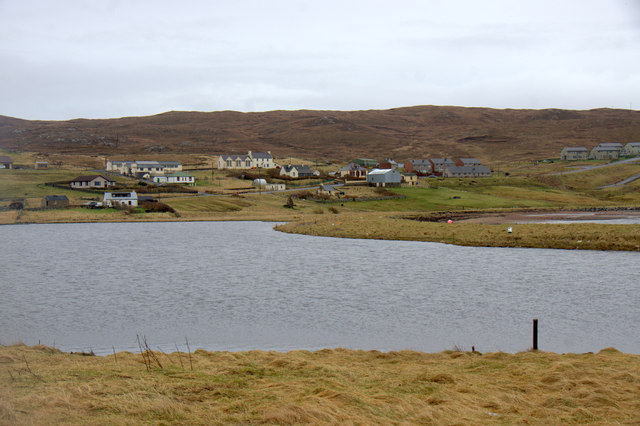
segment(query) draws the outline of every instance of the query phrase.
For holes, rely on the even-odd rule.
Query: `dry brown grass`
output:
[[[640,412],[640,356],[620,353],[614,349],[606,349],[597,354],[559,354],[542,352],[494,353],[485,354],[447,351],[435,354],[407,351],[384,353],[376,351],[322,350],[317,352],[295,351],[287,353],[255,351],[237,353],[197,351],[193,354],[194,369],[190,370],[186,353],[157,354],[164,367],[147,372],[140,354],[121,352],[114,356],[95,357],[64,353],[48,347],[0,346],[0,424],[138,424],[142,423],[163,424],[442,424],[635,424]]]
[[[277,226],[280,231],[310,235],[350,238],[427,241],[469,246],[520,247],[571,249],[614,250],[640,251],[640,225],[572,224],[512,224],[513,233],[507,233],[508,224],[497,225],[473,223],[444,223],[422,222],[406,219],[390,214],[360,212],[362,213],[343,213],[336,215],[317,216],[310,220],[293,222]]]

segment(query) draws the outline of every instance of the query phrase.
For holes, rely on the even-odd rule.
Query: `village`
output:
[[[345,196],[344,186],[364,186],[388,188],[418,185],[418,178],[474,178],[491,176],[491,170],[476,158],[461,158],[455,161],[448,158],[415,159],[400,163],[388,158],[380,162],[367,158],[357,158],[334,170],[330,170],[325,166],[320,170],[309,164],[280,164],[275,161],[270,151],[264,152],[249,151],[242,155],[218,155],[216,169],[211,168],[211,173],[248,172],[240,177],[254,176],[249,187],[232,188],[231,193],[284,191],[291,188],[312,189],[322,198]],[[120,176],[136,179],[143,187],[143,193],[154,187],[153,193],[174,192],[198,194],[196,190],[188,189],[196,186],[198,179],[194,173],[186,171],[180,161],[130,160],[106,160],[104,171],[92,170],[93,174],[79,175],[68,181],[47,182],[46,185],[103,195],[82,204],[89,208],[137,207],[144,202],[158,202],[157,198],[150,195],[141,195],[141,191],[124,187],[116,181],[115,177]],[[66,195],[50,194],[42,197],[41,208],[45,209],[70,207],[73,203]],[[0,169],[25,169],[26,165],[15,165],[9,156],[0,156]],[[59,165],[37,160],[33,165],[33,170],[47,170]],[[24,201],[14,200],[8,206],[12,209],[24,209]],[[301,187],[296,182],[312,179]],[[180,190],[176,192],[176,186],[183,186]]]
[[[204,195],[235,195],[257,193],[291,192],[295,197],[296,191],[305,191],[306,196],[319,201],[356,199],[355,195],[349,193],[350,189],[366,187],[385,188],[415,187],[424,179],[465,179],[490,178],[493,171],[476,158],[431,158],[411,159],[401,163],[389,158],[379,161],[369,158],[356,158],[341,166],[333,163],[314,163],[289,157],[276,160],[270,151],[258,152],[249,150],[246,154],[221,154],[211,160],[210,167],[194,167],[175,160],[115,160],[104,158],[104,169],[89,169],[67,181],[42,182],[49,188],[68,189],[85,194],[74,198],[48,189],[38,205],[18,197],[1,200],[0,209],[21,210],[26,208],[37,209],[57,209],[74,207],[83,207],[91,209],[116,208],[134,209],[144,207],[143,212],[173,211],[161,202],[176,196],[182,197]],[[640,155],[640,142],[618,143],[599,143],[589,151],[586,147],[565,147],[560,154],[559,161],[613,161]],[[2,155],[0,159],[0,169],[46,171],[62,167],[61,162],[38,159],[31,164],[15,164],[10,156]],[[379,199],[382,191],[374,194],[360,195],[360,200]],[[236,181],[236,184],[222,184],[223,178],[226,183]],[[390,198],[394,194],[386,191],[385,195]]]

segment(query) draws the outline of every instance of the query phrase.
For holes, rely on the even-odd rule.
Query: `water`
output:
[[[103,354],[118,350],[137,351],[136,335],[146,336],[151,348],[167,351],[186,350],[185,336],[193,348],[216,350],[289,350],[339,347],[386,350],[411,349],[432,352],[458,347],[483,351],[518,351],[530,348],[532,318],[539,318],[540,348],[557,352],[587,352],[613,346],[624,352],[640,353],[640,339],[636,329],[640,321],[640,254],[628,252],[577,251],[534,249],[459,247],[435,243],[340,239],[284,234],[272,230],[273,224],[254,222],[180,222],[172,223],[126,223],[14,225],[0,227],[0,343],[41,343],[72,351],[91,350]]]

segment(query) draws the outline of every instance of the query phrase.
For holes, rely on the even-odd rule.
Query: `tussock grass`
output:
[[[500,353],[486,354],[448,351],[432,354],[409,351],[388,352],[327,349],[315,352],[295,351],[287,353],[256,351],[229,353],[198,350],[193,353],[193,370],[178,361],[187,357],[184,353],[156,353],[164,365],[147,372],[141,354],[122,352],[102,358],[65,353],[42,346],[0,346],[0,424],[90,423],[95,424],[224,424],[486,424],[561,424],[566,423],[633,424],[640,410],[640,357],[606,349],[596,354],[559,354],[543,352]]]
[[[318,216],[312,221],[287,223],[276,227],[279,231],[311,235],[350,238],[427,241],[469,246],[483,246],[516,247],[635,251],[640,250],[640,225],[577,224],[512,224],[513,233],[507,233],[507,224],[494,225],[471,223],[444,223],[420,222],[403,218],[373,213],[349,213],[322,217]]]

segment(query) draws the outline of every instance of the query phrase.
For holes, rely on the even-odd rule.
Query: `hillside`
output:
[[[401,161],[412,158],[431,157],[476,157],[486,162],[529,160],[558,156],[562,146],[594,146],[601,142],[617,141],[621,142],[640,141],[640,111],[630,110],[598,109],[583,111],[549,109],[541,110],[505,110],[441,106],[418,106],[385,110],[351,111],[278,111],[247,113],[229,111],[215,112],[169,112],[152,116],[94,120],[80,119],[65,121],[32,121],[0,116],[0,148],[16,151],[29,152],[106,155],[111,157],[154,153],[213,154],[271,150],[276,156],[294,156],[317,160],[327,159],[346,160],[354,157],[391,158]]]

